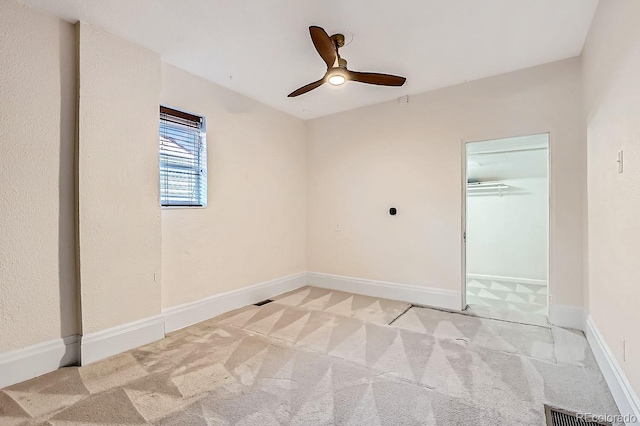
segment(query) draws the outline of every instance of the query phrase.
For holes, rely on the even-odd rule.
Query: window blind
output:
[[[204,118],[191,114],[160,106],[160,154],[159,158],[160,166],[160,197],[162,206],[206,206],[207,200],[206,145]]]

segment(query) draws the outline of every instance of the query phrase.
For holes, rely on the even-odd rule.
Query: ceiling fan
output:
[[[388,86],[402,86],[405,82],[407,78],[387,74],[351,71],[347,69],[347,61],[340,57],[338,50],[344,46],[345,36],[340,34],[329,36],[323,28],[316,26],[310,26],[309,29],[312,41],[317,51],[328,67],[325,74],[321,79],[306,85],[290,93],[287,97],[295,97],[308,92],[318,87],[327,82],[330,84],[337,86],[349,81],[353,81],[377,85]]]

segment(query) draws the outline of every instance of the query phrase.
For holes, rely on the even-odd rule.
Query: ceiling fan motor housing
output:
[[[343,34],[335,34],[330,37],[332,41],[337,48],[340,48],[344,46],[345,42],[345,38]]]

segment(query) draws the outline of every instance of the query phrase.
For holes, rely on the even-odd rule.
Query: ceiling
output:
[[[467,143],[467,173],[468,181],[473,182],[502,181],[500,180],[548,177],[548,134],[526,136],[478,142]]]
[[[598,0],[405,0],[383,1],[361,0],[27,0],[21,1],[72,22],[81,20],[159,53],[164,61],[259,101],[303,119],[313,118],[468,81],[580,55]],[[326,85],[297,98],[286,98],[294,89],[321,78],[325,71],[325,65],[313,48],[308,32],[309,25],[323,26],[329,34],[343,32],[351,43],[340,50],[352,70],[396,74],[407,77],[407,83],[401,88],[382,87],[351,83],[338,87]]]

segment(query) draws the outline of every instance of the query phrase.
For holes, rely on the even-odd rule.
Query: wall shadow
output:
[[[60,316],[61,337],[73,336],[80,333],[78,305],[78,287],[76,260],[77,199],[76,194],[76,175],[75,171],[77,147],[77,102],[78,98],[77,83],[77,47],[75,26],[60,20],[59,27],[59,38],[60,60],[59,68],[60,86],[60,154],[58,191],[59,189],[58,257]]]

